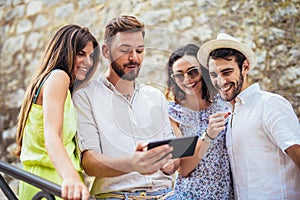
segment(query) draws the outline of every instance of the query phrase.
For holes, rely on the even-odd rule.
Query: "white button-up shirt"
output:
[[[148,141],[159,140],[173,137],[172,130],[169,120],[164,95],[158,90],[149,86],[137,84],[131,102],[125,99],[103,75],[100,80],[94,80],[86,87],[79,90],[73,95],[74,104],[78,113],[78,143],[81,151],[90,150],[95,150],[105,155],[117,158],[132,155],[135,151],[136,145],[142,141]],[[121,176],[109,178],[95,178],[92,188],[91,194],[105,193],[115,191],[132,191],[141,189],[145,189],[150,192],[171,187],[172,181],[172,177],[164,174],[160,171],[150,175],[145,175],[135,172],[129,173]]]
[[[236,199],[243,200],[251,199],[256,200],[284,199],[295,200],[300,200],[300,170],[292,160],[285,152],[287,148],[295,144],[300,144],[300,127],[299,122],[289,102],[279,95],[260,90],[258,83],[252,85],[237,96],[233,114],[229,120],[226,141],[231,163],[234,183],[235,195]]]

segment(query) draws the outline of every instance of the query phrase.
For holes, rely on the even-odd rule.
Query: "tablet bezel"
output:
[[[148,145],[148,150],[166,144],[168,144],[174,148],[175,149],[171,152],[172,154],[172,159],[175,158],[180,158],[184,157],[193,156],[194,154],[197,143],[199,137],[197,136],[185,136],[183,137],[173,138],[162,140],[149,142]]]

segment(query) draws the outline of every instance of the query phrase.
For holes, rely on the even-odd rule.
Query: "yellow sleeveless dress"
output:
[[[44,178],[60,185],[62,184],[62,180],[52,163],[45,147],[44,135],[43,116],[43,107],[36,104],[32,104],[26,124],[24,131],[21,153],[20,158],[24,170]],[[63,137],[63,143],[75,169],[79,172],[79,173],[82,178],[79,156],[79,152],[77,147],[75,138],[77,121],[76,113],[71,99],[71,95],[69,89],[68,92],[64,107],[64,118],[62,135]],[[19,200],[26,200],[33,199],[31,198],[41,190],[20,180],[19,189]]]

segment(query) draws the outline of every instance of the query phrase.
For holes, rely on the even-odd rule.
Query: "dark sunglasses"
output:
[[[193,66],[193,67],[187,70],[186,73],[182,73],[180,72],[171,74],[171,77],[175,80],[173,81],[179,82],[183,82],[186,76],[190,79],[195,79],[199,77],[200,75],[200,67],[196,66]]]

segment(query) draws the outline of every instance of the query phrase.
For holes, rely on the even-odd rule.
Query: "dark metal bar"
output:
[[[43,178],[11,165],[0,160],[0,171],[17,179],[23,181],[36,187],[41,189],[43,191],[38,193],[35,197],[36,199],[40,199],[43,197],[45,197],[50,200],[50,199],[54,199],[54,195],[58,197],[61,197],[61,189],[60,185],[54,183]],[[4,188],[7,190],[3,193],[8,197],[12,197],[8,199],[17,200],[17,198],[11,189],[3,178],[0,173],[0,179],[1,189]],[[92,197],[89,197],[89,200],[93,200],[96,198]],[[2,187],[2,183],[3,181],[3,185]]]
[[[45,179],[25,171],[26,170],[21,169],[9,164],[2,161],[0,161],[0,171],[1,171],[6,174],[12,176],[17,179],[21,180],[30,184],[36,187],[41,189],[46,192],[52,194],[56,196],[61,197],[61,187],[58,185]]]
[[[18,200],[14,193],[4,179],[0,173],[0,186],[3,192],[8,199],[13,200]]]

